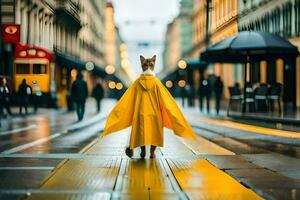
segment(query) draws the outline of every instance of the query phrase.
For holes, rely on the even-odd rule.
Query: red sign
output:
[[[2,27],[2,38],[3,42],[8,43],[16,43],[20,42],[20,25],[16,24],[3,24]]]

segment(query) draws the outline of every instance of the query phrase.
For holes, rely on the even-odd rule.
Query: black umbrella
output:
[[[296,58],[299,54],[297,47],[293,46],[290,42],[279,36],[263,32],[247,31],[243,31],[236,35],[228,38],[213,45],[207,48],[207,50],[201,54],[201,60],[209,62],[239,63],[246,63],[253,62],[264,60],[271,58]],[[245,67],[244,94],[243,113],[245,110],[245,92],[246,94],[245,87],[246,83],[247,67]]]
[[[209,47],[201,55],[201,60],[209,62],[219,62],[238,63],[253,62],[263,60],[269,58],[284,58],[292,56],[293,57],[297,57],[299,54],[297,47],[292,45],[290,42],[281,37],[276,35],[263,32],[247,31],[243,31],[238,34],[228,38]]]

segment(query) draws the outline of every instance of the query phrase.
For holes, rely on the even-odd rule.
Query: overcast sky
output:
[[[162,55],[164,38],[167,24],[178,14],[179,6],[179,0],[112,0],[114,5],[115,13],[115,19],[116,23],[120,30],[122,38],[126,42],[128,49],[129,58],[132,64],[133,69],[137,75],[138,74],[141,73],[141,69],[139,59],[139,55],[143,55],[147,58],[155,54],[157,55],[156,72],[160,71],[162,67]],[[138,46],[137,44],[142,42],[146,42],[150,44],[148,47]]]

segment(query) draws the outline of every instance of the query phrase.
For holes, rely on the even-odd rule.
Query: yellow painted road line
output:
[[[164,170],[160,159],[130,159],[128,163],[127,169],[125,174],[121,194],[122,199],[155,199],[160,200],[167,199],[171,199],[177,196],[177,194],[175,194],[171,184]]]
[[[206,160],[201,159],[193,160],[182,160],[168,159],[169,165],[180,186],[190,199],[194,199],[209,200],[213,199],[240,200],[260,200],[263,199],[251,190],[245,187],[238,182],[234,179],[224,172],[215,167]]]
[[[201,117],[191,116],[190,117],[189,117],[193,123],[194,122],[207,124],[215,126],[227,127],[228,128],[238,129],[244,131],[260,134],[267,135],[289,138],[300,139],[300,133],[298,132],[289,131],[283,130],[274,129],[262,127],[251,125],[225,120],[210,119]]]

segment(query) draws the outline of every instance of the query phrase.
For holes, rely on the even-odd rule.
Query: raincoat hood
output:
[[[144,74],[146,75],[141,75],[139,79],[138,80],[139,84],[141,85],[143,89],[147,91],[154,87],[155,85],[155,77],[152,75]]]

